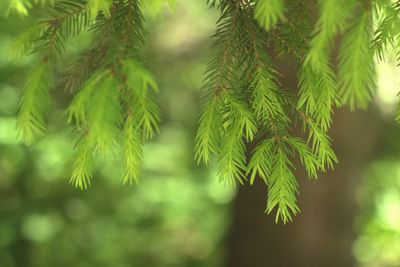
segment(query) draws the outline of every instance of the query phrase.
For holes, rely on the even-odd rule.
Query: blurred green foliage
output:
[[[364,172],[364,177],[359,186],[358,190],[357,199],[359,207],[359,213],[355,221],[355,227],[358,235],[353,245],[353,252],[361,267],[396,267],[400,266],[400,164],[399,160],[400,156],[400,146],[397,141],[399,137],[399,126],[388,127],[388,129],[382,141],[382,153]]]
[[[215,18],[200,1],[181,1],[174,9],[179,15],[172,17],[167,8],[164,17],[159,13],[147,23],[151,29],[147,49],[149,67],[155,72],[161,88],[160,101],[164,116],[160,135],[145,147],[144,171],[139,186],[127,187],[121,185],[119,163],[97,160],[96,183],[87,191],[83,192],[68,185],[73,156],[71,135],[66,127],[65,107],[71,97],[61,89],[51,93],[55,101],[49,119],[48,135],[32,147],[27,147],[17,140],[15,125],[19,98],[25,75],[35,58],[13,65],[8,63],[5,53],[0,54],[0,261],[0,267],[93,266],[221,266],[224,256],[223,241],[229,225],[229,212],[227,206],[234,195],[234,191],[219,184],[215,178],[215,170],[194,166],[192,138],[195,132],[197,104],[200,93],[201,78],[209,45],[208,37],[211,33]],[[13,17],[0,20],[0,49],[4,52],[14,35],[32,22],[26,19]],[[81,36],[79,42],[71,43],[74,53],[85,47],[91,36]]]
[[[27,147],[18,141],[15,126],[19,98],[26,74],[35,58],[29,58],[23,62],[10,64],[4,52],[0,54],[0,267],[47,267],[124,266],[207,267],[222,266],[224,259],[224,243],[230,223],[229,204],[235,193],[233,189],[224,187],[218,183],[214,169],[196,167],[193,158],[193,141],[196,128],[196,117],[203,70],[209,56],[210,36],[214,28],[216,17],[206,9],[203,1],[179,1],[174,8],[175,15],[171,15],[169,6],[163,12],[155,11],[148,23],[150,28],[147,45],[148,67],[155,73],[161,89],[159,100],[163,114],[161,134],[145,147],[144,171],[139,186],[127,187],[121,185],[119,162],[106,162],[98,159],[94,184],[88,191],[82,192],[68,185],[73,157],[70,129],[66,129],[65,108],[71,97],[61,89],[51,93],[55,103],[50,114],[48,135],[33,147]],[[399,129],[389,130],[382,146],[388,148],[365,172],[365,178],[360,185],[357,197],[360,208],[360,213],[355,223],[357,235],[353,248],[355,256],[362,267],[400,267],[400,147],[398,143]],[[16,17],[0,18],[0,51],[5,51],[14,36],[30,25],[32,21]],[[71,57],[90,43],[90,36],[80,36],[79,41],[68,44],[73,48]]]

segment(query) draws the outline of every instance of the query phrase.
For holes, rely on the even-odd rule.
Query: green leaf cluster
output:
[[[298,185],[294,175],[293,155],[299,154],[302,162],[306,168],[310,177],[316,177],[317,169],[325,168],[317,159],[311,148],[307,145],[307,141],[295,136],[290,126],[292,113],[298,114],[302,107],[297,108],[292,96],[280,87],[279,75],[267,51],[268,36],[263,29],[252,17],[256,16],[253,4],[238,4],[233,1],[226,5],[220,2],[221,18],[215,36],[215,45],[218,52],[207,68],[205,84],[206,91],[205,102],[201,113],[195,147],[197,161],[208,163],[214,154],[218,162],[218,172],[220,180],[229,184],[243,183],[249,179],[252,185],[256,177],[261,177],[269,189],[266,212],[271,213],[276,209],[276,219],[282,219],[285,223],[292,220],[292,215],[297,213],[299,209],[296,203],[296,195],[298,191]],[[256,146],[253,151],[247,150],[251,146]]]
[[[92,182],[94,157],[99,156],[108,159],[118,158],[122,159],[123,168],[122,181],[127,184],[137,182],[140,175],[144,141],[152,138],[157,131],[160,118],[159,110],[154,97],[158,90],[154,77],[144,66],[141,52],[144,41],[144,20],[142,1],[130,0],[88,0],[67,0],[56,2],[51,6],[38,9],[40,17],[38,22],[19,37],[8,50],[11,59],[18,60],[31,53],[39,54],[43,58],[31,72],[21,100],[18,124],[22,138],[30,144],[46,131],[46,115],[50,101],[49,91],[61,82],[62,86],[74,96],[67,110],[68,123],[73,125],[76,145],[76,157],[70,181],[75,186],[85,190]],[[68,52],[65,45],[66,41],[88,31],[95,36],[94,44],[72,61],[66,61],[65,56]]]
[[[205,72],[204,92],[195,144],[195,160],[209,164],[215,157],[220,181],[230,185],[254,183],[258,177],[267,187],[266,212],[275,214],[276,220],[291,221],[300,209],[296,201],[299,190],[295,169],[297,159],[303,166],[309,178],[317,178],[318,173],[333,169],[338,160],[332,148],[332,141],[328,133],[334,118],[334,110],[346,104],[352,109],[366,109],[375,95],[375,60],[386,60],[393,51],[400,65],[400,0],[318,0],[316,7],[311,0],[206,0],[207,4],[221,13],[213,36],[215,53]],[[71,0],[53,1],[5,0],[0,5],[3,14],[18,12],[24,15],[32,8],[37,10],[38,22],[18,37],[9,50],[10,57],[16,61],[34,52],[42,58],[29,76],[21,100],[18,126],[22,137],[30,144],[45,132],[47,111],[50,104],[49,90],[55,87],[63,87],[74,96],[67,110],[68,122],[75,127],[77,157],[70,182],[83,190],[90,185],[94,169],[94,157],[121,158],[123,165],[123,182],[129,184],[138,181],[143,157],[143,143],[154,136],[158,129],[160,114],[154,96],[158,89],[155,78],[144,66],[143,48],[145,37],[145,15],[158,14],[165,4],[172,5],[174,1],[154,0]],[[298,70],[298,92],[289,91],[281,86],[282,73],[274,63],[276,57],[292,56],[295,60]],[[84,32],[93,34],[93,44],[72,61],[66,59],[66,42]]]
[[[195,149],[197,161],[208,164],[213,154],[218,162],[220,180],[233,184],[248,181],[252,185],[257,177],[262,178],[268,188],[266,213],[276,213],[276,219],[288,223],[299,210],[296,200],[298,185],[294,172],[294,159],[298,157],[307,172],[309,178],[317,178],[318,173],[333,169],[338,160],[332,148],[332,141],[328,134],[333,118],[334,109],[346,104],[352,109],[360,108],[365,109],[373,97],[375,88],[374,57],[384,53],[387,45],[396,45],[399,17],[399,1],[393,4],[388,1],[369,1],[319,0],[316,20],[312,18],[313,7],[311,1],[294,0],[290,1],[277,0],[271,1],[256,0],[252,1],[222,1],[209,1],[210,6],[222,12],[214,38],[217,54],[210,63],[206,71],[204,104],[200,117]],[[298,95],[286,91],[280,84],[280,74],[269,55],[273,48],[278,56],[292,55],[298,60]],[[381,18],[378,27],[374,30],[373,23],[378,13]],[[232,106],[232,99],[240,101],[240,105]],[[333,58],[333,50],[338,47],[337,57]],[[295,130],[298,122],[301,126],[301,132]],[[336,45],[340,34],[340,45]]]

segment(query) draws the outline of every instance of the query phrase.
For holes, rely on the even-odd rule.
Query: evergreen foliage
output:
[[[33,70],[28,78],[20,103],[20,110],[18,116],[18,126],[20,129],[20,133],[24,139],[28,144],[32,144],[38,135],[43,134],[46,128],[45,117],[46,116],[49,103],[49,96],[48,91],[51,81],[49,67],[47,64],[42,64]]]
[[[351,109],[366,108],[374,95],[374,59],[385,60],[389,50],[394,50],[400,65],[400,1],[380,0],[319,0],[315,16],[311,15],[313,6],[309,0],[207,0],[209,7],[217,9],[221,12],[213,38],[215,54],[205,70],[204,92],[195,144],[195,161],[207,164],[216,158],[219,180],[230,185],[253,183],[260,177],[267,187],[266,212],[275,214],[277,221],[289,222],[300,211],[295,199],[300,189],[294,173],[295,159],[299,158],[309,178],[316,179],[319,173],[332,169],[338,161],[332,147],[328,132],[332,123],[334,108],[347,104]],[[142,49],[145,38],[145,15],[158,14],[166,3],[171,9],[175,2],[170,0],[65,0],[59,1],[7,0],[0,3],[0,11],[6,15],[13,13],[27,15],[32,8],[39,14],[38,23],[19,36],[9,50],[9,56],[16,61],[33,52],[42,58],[29,76],[21,101],[18,125],[22,137],[30,144],[45,132],[50,90],[58,83],[75,96],[67,109],[68,122],[75,126],[76,158],[70,182],[77,187],[85,189],[91,184],[94,157],[98,155],[108,159],[123,158],[123,184],[138,183],[143,157],[143,143],[159,131],[160,113],[153,95],[159,91],[154,77],[145,67]],[[281,71],[275,65],[273,55],[295,57],[298,67],[298,92],[290,92],[280,85]],[[67,51],[65,42],[83,32],[91,32],[94,40],[91,47],[84,51],[72,62],[65,59]],[[340,39],[337,59],[333,55],[333,51]],[[301,130],[297,131],[296,125],[300,125]]]
[[[278,0],[260,0],[256,2],[255,13],[255,17],[261,26],[262,26],[267,30],[269,30],[276,25],[278,21],[283,19],[284,17],[284,1]]]

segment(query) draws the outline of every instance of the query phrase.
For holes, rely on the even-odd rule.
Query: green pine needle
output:
[[[310,43],[310,48],[307,56],[305,62],[315,68],[319,68],[322,58],[322,64],[325,64],[327,55],[328,55],[333,41],[337,33],[344,31],[347,25],[347,19],[351,14],[355,0],[319,0],[320,15],[314,30],[314,35]]]
[[[274,156],[274,140],[272,139],[262,141],[258,145],[253,152],[253,153],[249,162],[247,171],[246,175],[250,175],[250,185],[254,184],[256,176],[258,176],[264,180],[267,184],[268,177],[270,176],[272,167],[272,163]]]
[[[103,14],[106,18],[110,18],[111,15],[110,10],[112,0],[88,0],[88,2],[87,4],[91,20],[95,21],[99,13]]]
[[[360,108],[365,109],[370,101],[372,97],[375,86],[374,79],[374,54],[369,44],[370,40],[371,16],[370,12],[365,11],[357,17],[352,27],[344,36],[341,45],[339,55],[339,83],[342,102],[349,105],[351,109]]]
[[[374,57],[384,60],[391,54],[400,66],[400,1],[318,0],[316,12],[308,1],[260,0],[237,1],[227,0],[207,0],[208,5],[219,10],[220,14],[214,36],[213,56],[205,71],[204,94],[195,142],[195,161],[207,164],[216,158],[218,177],[222,183],[233,185],[247,183],[253,184],[260,177],[268,189],[266,213],[275,213],[277,221],[290,222],[299,211],[296,198],[299,190],[294,171],[294,162],[299,158],[309,178],[317,178],[318,173],[333,169],[338,160],[332,147],[332,140],[329,135],[335,108],[344,103],[352,108],[366,108],[373,96],[375,87]],[[90,186],[93,175],[95,156],[100,155],[106,158],[122,158],[122,184],[138,183],[142,167],[144,142],[155,136],[159,129],[161,115],[156,99],[158,88],[154,75],[144,66],[145,18],[149,15],[159,14],[165,5],[173,5],[174,0],[2,0],[0,4],[0,15],[18,14],[26,16],[35,11],[37,23],[20,35],[7,51],[11,60],[20,60],[31,54],[38,54],[42,61],[29,75],[21,98],[17,124],[20,136],[30,145],[46,131],[46,118],[50,104],[49,89],[55,85],[75,94],[67,110],[68,123],[73,125],[78,135],[76,160],[72,170],[71,184],[83,190]],[[276,56],[295,56],[300,70],[298,76],[299,91],[296,96],[283,88],[280,79],[286,79],[276,65]],[[68,42],[84,32],[93,33],[93,44],[69,63],[65,62],[70,54]],[[298,121],[303,125],[303,134],[298,138],[294,130]],[[340,43],[337,60],[333,57],[336,43]],[[400,104],[397,119],[400,123]]]
[[[256,2],[255,13],[255,17],[259,24],[263,27],[268,31],[276,25],[280,20],[284,20],[285,2],[282,0],[257,0]]]
[[[93,93],[97,87],[102,81],[105,76],[107,75],[108,71],[99,72],[94,74],[91,78],[87,80],[83,87],[79,92],[73,99],[67,111],[68,115],[68,123],[75,123],[79,128],[83,124],[87,122],[87,113],[90,103],[92,99]]]
[[[298,185],[292,170],[294,168],[288,157],[287,147],[283,144],[278,143],[276,146],[276,153],[272,161],[271,174],[268,178],[268,195],[266,211],[269,214],[273,212],[276,208],[276,222],[281,219],[284,224],[292,221],[294,216],[299,212],[299,209],[296,202],[296,195],[298,192]]]
[[[52,82],[52,80],[48,64],[44,63],[35,67],[35,69],[30,73],[20,101],[20,108],[17,121],[17,126],[19,130],[20,137],[28,144],[33,144],[37,137],[43,135],[46,129],[46,122],[45,122],[49,104],[49,94],[48,92]]]
[[[208,100],[202,109],[199,124],[195,141],[195,159],[199,165],[200,161],[208,164],[211,159],[212,155],[219,152],[220,128],[222,121],[222,114],[220,106],[220,100],[218,97],[214,97],[210,100]]]
[[[127,184],[131,185],[134,183],[138,183],[139,176],[141,171],[141,167],[143,159],[143,151],[141,137],[136,125],[132,115],[127,118],[124,129],[123,157],[123,173],[122,180],[123,184]]]
[[[121,109],[118,96],[117,86],[111,73],[108,73],[94,91],[88,107],[87,115],[88,143],[93,146],[96,152],[107,158],[111,158],[115,157],[115,151],[118,146],[118,138],[120,131],[119,126],[121,123]]]
[[[132,60],[123,61],[123,69],[127,76],[127,84],[131,99],[130,103],[135,109],[134,115],[138,125],[138,129],[142,130],[144,139],[151,139],[159,130],[158,125],[160,121],[160,112],[153,94],[158,92],[158,87],[152,74],[140,64]]]
[[[234,120],[230,120],[232,121],[228,121],[229,125],[226,131],[222,140],[221,147],[218,159],[218,175],[221,182],[234,186],[238,183],[243,185],[245,178],[246,163],[245,150],[245,145],[243,139],[243,130],[241,126],[240,128],[240,123]]]
[[[299,156],[302,164],[307,172],[309,178],[313,178],[316,179],[317,177],[317,172],[320,168],[319,162],[317,156],[302,139],[295,137],[290,137],[285,140],[285,141]]]
[[[335,75],[329,64],[325,62],[317,67],[313,67],[309,65],[304,65],[301,70],[299,76],[299,84],[300,88],[298,104],[298,108],[304,108],[307,115],[313,118],[320,126],[323,131],[327,131],[332,123],[332,119],[333,107],[339,104],[338,99],[338,95]]]
[[[71,176],[70,183],[74,186],[82,190],[86,190],[91,184],[93,167],[93,153],[92,148],[84,135],[78,143],[77,155],[73,167],[73,171]]]

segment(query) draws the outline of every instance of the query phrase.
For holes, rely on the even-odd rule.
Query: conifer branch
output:
[[[44,63],[36,67],[30,74],[20,101],[20,108],[17,121],[17,125],[21,136],[24,141],[29,144],[33,144],[37,137],[44,134],[46,127],[45,118],[47,114],[49,103],[49,98],[48,89],[52,82],[52,78],[48,63]]]
[[[374,94],[374,55],[384,61],[391,50],[400,65],[400,0],[318,0],[318,12],[315,25],[311,28],[310,3],[305,0],[206,0],[208,5],[221,11],[213,39],[215,55],[206,68],[204,83],[205,94],[201,108],[195,144],[195,161],[208,164],[215,156],[217,163],[219,180],[230,185],[253,183],[260,177],[268,188],[266,213],[275,213],[277,221],[290,222],[299,211],[297,203],[298,183],[294,173],[294,159],[299,158],[310,179],[316,179],[318,174],[334,167],[338,160],[332,148],[332,140],[328,134],[333,118],[333,109],[345,103],[352,108],[366,108]],[[68,122],[74,126],[77,134],[76,147],[77,152],[70,183],[81,189],[87,189],[91,183],[94,167],[94,158],[98,155],[108,158],[122,158],[122,183],[133,184],[139,181],[143,157],[143,143],[159,132],[160,112],[156,102],[158,87],[154,77],[144,64],[143,48],[145,40],[145,14],[151,13],[152,8],[159,10],[163,2],[171,4],[174,0],[5,0],[0,3],[0,13],[28,15],[31,9],[37,10],[38,23],[19,36],[9,50],[10,59],[19,60],[30,54],[39,54],[41,61],[30,74],[21,99],[17,125],[21,136],[30,144],[46,130],[46,117],[50,104],[49,89],[62,87],[75,94],[67,110]],[[273,48],[278,56],[291,55],[295,57],[300,69],[298,76],[299,93],[291,96],[280,84],[281,74],[269,53]],[[69,53],[66,41],[83,32],[93,32],[93,41],[91,46],[68,64],[63,61]],[[332,49],[338,34],[341,34],[337,70],[333,68]],[[303,132],[299,138],[292,129],[297,121],[302,122]],[[253,151],[246,151],[249,146],[254,147]],[[396,118],[400,122],[400,110]]]
[[[346,27],[347,17],[351,14],[355,0],[319,0],[320,15],[314,29],[314,35],[310,43],[310,48],[307,56],[305,60],[305,64],[310,64],[312,68],[318,69],[322,67],[326,69],[327,56],[333,41],[336,34],[344,31]]]
[[[304,108],[306,114],[314,119],[316,123],[320,126],[322,130],[326,132],[330,127],[332,120],[333,106],[339,104],[338,99],[338,95],[335,74],[326,62],[322,65],[314,68],[309,65],[303,65],[299,75],[299,84],[300,88],[299,95],[298,108],[302,109]],[[325,64],[328,67],[323,67]]]
[[[207,91],[205,97],[206,99],[203,105],[200,117],[198,130],[195,143],[195,151],[196,159],[198,163],[202,161],[208,163],[212,154],[219,152],[219,138],[222,131],[221,127],[223,107],[223,96],[226,90],[232,89],[235,78],[234,68],[235,46],[236,33],[238,10],[231,7],[221,6],[221,16],[219,20],[217,29],[214,35],[215,41],[214,47],[222,46],[221,50],[209,64],[206,70],[204,87]],[[215,6],[215,0],[211,5]]]
[[[385,5],[380,11],[383,15],[379,23],[374,35],[375,35],[372,45],[378,58],[382,60],[384,59],[385,51],[388,46],[394,47],[398,46],[397,40],[400,34],[400,1],[396,1],[389,6]]]
[[[296,195],[298,192],[298,185],[295,177],[292,171],[294,168],[288,157],[289,152],[286,144],[283,143],[282,140],[276,140],[274,146],[275,151],[271,166],[271,173],[268,179],[268,194],[266,212],[269,214],[276,209],[276,223],[280,218],[285,225],[288,222],[292,221],[292,216],[294,216],[300,211],[296,203]]]
[[[91,181],[93,177],[92,173],[93,169],[93,153],[90,146],[85,134],[82,134],[77,142],[77,156],[74,163],[73,168],[72,174],[70,180],[70,184],[82,190],[86,190],[91,184]]]
[[[341,43],[339,55],[339,84],[342,103],[349,104],[351,109],[358,108],[366,108],[372,97],[375,86],[374,79],[374,53],[369,44],[371,39],[372,20],[370,10],[362,9],[361,14],[357,15],[351,27],[348,32],[346,32]]]
[[[260,24],[262,26],[268,31],[275,26],[278,22],[279,21],[284,19],[285,4],[283,0],[258,0],[256,1],[255,12],[255,17]]]
[[[143,158],[143,148],[142,139],[136,125],[132,114],[129,114],[126,120],[124,128],[123,158],[123,173],[122,180],[123,184],[132,184],[133,182],[137,183],[140,175]]]

